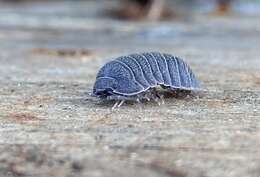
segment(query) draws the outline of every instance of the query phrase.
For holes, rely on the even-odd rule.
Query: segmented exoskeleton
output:
[[[156,91],[155,87],[158,86],[172,90],[185,90],[189,91],[200,90],[201,88],[199,81],[196,78],[190,67],[181,59],[172,55],[155,52],[148,52],[150,53],[131,54],[131,55],[119,57],[103,66],[98,73],[96,79],[94,86],[92,95],[101,99],[110,100],[116,100],[120,101],[113,107],[121,106],[125,100],[134,100],[139,101],[143,99],[147,99],[148,100],[152,99],[156,100],[159,96]]]

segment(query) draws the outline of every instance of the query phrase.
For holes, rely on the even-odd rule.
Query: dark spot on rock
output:
[[[41,87],[45,85],[45,83],[38,83],[38,86]]]
[[[73,161],[75,162],[72,162],[71,166],[74,171],[77,172],[81,172],[82,171],[84,167],[82,163],[77,161]]]
[[[95,137],[96,142],[97,141],[100,141],[105,138],[104,137],[103,135],[98,135],[96,136]]]
[[[29,162],[35,163],[36,165],[40,166],[44,163],[45,159],[45,154],[44,154],[40,152],[36,149],[30,149],[26,151],[25,154],[26,160]]]
[[[134,126],[135,125],[129,124],[128,123],[128,128],[133,128]]]
[[[65,160],[63,159],[59,159],[58,162],[60,164],[65,164]]]
[[[66,107],[62,108],[62,110],[71,110],[73,109],[69,107]]]
[[[155,170],[160,171],[166,174],[171,177],[186,177],[187,175],[187,173],[185,171],[181,170],[176,167],[170,166],[164,163],[164,162],[159,161],[155,161],[151,163],[150,166],[152,168]]]
[[[24,101],[24,104],[29,104],[30,102],[31,101],[28,100]]]

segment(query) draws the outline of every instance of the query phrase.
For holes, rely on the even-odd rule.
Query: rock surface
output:
[[[178,20],[167,22],[122,22],[98,15],[109,3],[103,2],[101,6],[94,1],[63,3],[59,2],[43,4],[39,3],[14,5],[0,4],[0,159],[0,177],[19,176],[89,176],[93,177],[106,176],[120,177],[124,176],[175,177],[260,177],[260,39],[260,26],[258,17],[242,17],[238,16],[220,17],[197,15],[186,21]],[[164,105],[159,106],[153,102],[146,103],[142,106],[135,103],[128,103],[115,111],[111,112],[112,103],[100,103],[89,96],[98,69],[114,57],[131,53],[145,51],[159,51],[181,56],[187,61],[208,90],[204,96],[183,99],[167,98]]]

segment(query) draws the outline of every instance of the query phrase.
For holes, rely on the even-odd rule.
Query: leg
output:
[[[119,108],[120,107],[124,104],[125,100],[121,100],[117,107]]]
[[[159,93],[154,87],[149,93],[148,93],[150,98],[154,100],[156,103],[157,101],[158,106],[159,105],[166,103],[164,101],[164,95],[160,94]]]
[[[112,108],[112,111],[116,109],[114,108],[117,108],[120,102],[121,101],[116,101]]]
[[[112,108],[112,111],[116,109],[117,108],[121,107],[125,101],[126,100],[119,100],[117,101],[116,101]]]

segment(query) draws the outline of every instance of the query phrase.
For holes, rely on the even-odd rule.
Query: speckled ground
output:
[[[107,176],[120,177],[124,176],[175,177],[260,177],[260,39],[260,30],[259,17],[240,17],[236,15],[228,17],[220,17],[196,15],[189,19],[158,23],[152,22],[124,22],[97,15],[101,7],[108,7],[107,3],[100,5],[90,2],[40,4],[14,5],[0,5],[0,145],[0,176],[6,177],[17,176],[88,176],[92,177]],[[143,51],[159,51],[181,56],[188,62],[208,90],[204,96],[185,99],[167,98],[164,105],[159,106],[153,102],[142,105],[134,103],[125,104],[118,110],[111,112],[112,103],[100,103],[89,96],[97,71],[103,64],[117,56]]]

